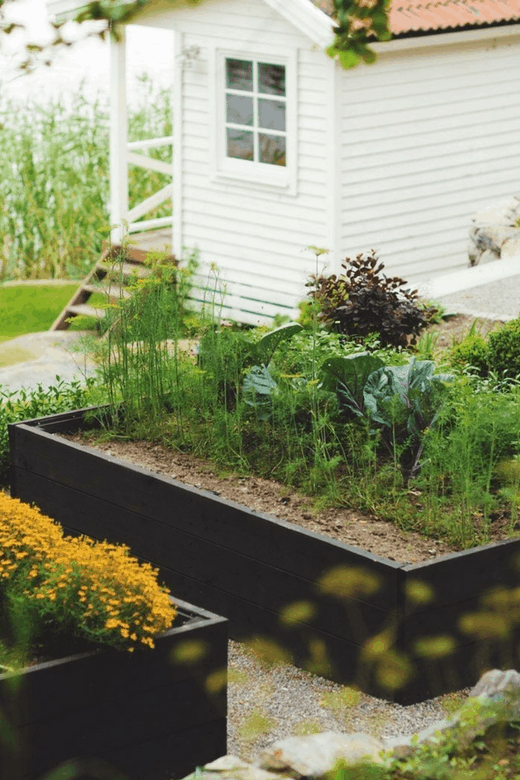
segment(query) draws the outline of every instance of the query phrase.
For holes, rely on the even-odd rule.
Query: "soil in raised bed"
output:
[[[169,449],[160,444],[143,441],[100,440],[96,434],[83,433],[65,436],[70,440],[90,445],[116,457],[188,484],[211,492],[260,512],[270,515],[400,563],[416,563],[461,550],[438,539],[426,538],[415,531],[402,531],[391,522],[361,511],[344,508],[330,508],[317,512],[313,508],[315,500],[273,480],[232,474],[223,476],[214,465],[191,455]],[[428,329],[440,333],[435,350],[440,353],[465,337],[475,318],[465,315],[456,315]],[[507,538],[508,518],[496,517],[492,525],[490,542]],[[502,323],[480,319],[475,321],[477,329],[484,335]],[[409,495],[412,502],[419,500],[412,489]]]
[[[143,441],[100,440],[98,435],[89,433],[65,435],[69,440],[96,448],[105,453],[184,483],[209,491],[259,512],[267,514],[392,560],[403,563],[412,563],[424,561],[460,550],[440,540],[426,538],[413,531],[402,531],[391,522],[383,520],[374,515],[351,509],[334,507],[317,512],[313,508],[313,499],[275,481],[254,476],[249,477],[235,474],[222,475],[212,464],[194,456],[169,449],[160,444]],[[500,526],[505,525],[497,522],[491,540],[505,538],[500,532]],[[410,500],[417,500],[411,491]]]

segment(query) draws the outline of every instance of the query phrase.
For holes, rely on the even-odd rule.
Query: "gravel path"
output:
[[[467,696],[469,689],[413,705],[403,706],[391,703],[362,694],[291,666],[267,666],[242,644],[230,640],[228,660],[229,679],[228,684],[228,752],[252,763],[256,762],[263,750],[282,737],[326,731],[363,732],[383,738],[415,733],[456,710]]]

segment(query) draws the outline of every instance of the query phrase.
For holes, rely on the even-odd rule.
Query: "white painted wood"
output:
[[[433,279],[420,282],[419,291],[421,295],[431,298],[441,297],[465,290],[471,289],[501,280],[520,276],[520,255],[513,257],[447,274]]]
[[[135,223],[129,224],[128,229],[128,233],[139,232],[144,232],[151,229],[170,226],[173,220],[173,216],[165,216],[167,217],[155,218],[153,219],[140,221]]]
[[[173,193],[173,188],[172,184],[169,184],[144,200],[128,212],[127,218],[129,222],[133,222],[154,208],[155,208],[163,202],[171,198]]]
[[[143,155],[132,152],[128,152],[127,157],[127,161],[132,164],[151,170],[168,175],[172,175],[172,164]]]
[[[390,273],[417,278],[441,274],[466,263],[467,235],[472,214],[490,200],[504,198],[517,191],[520,174],[520,42],[520,25],[410,38],[374,45],[380,54],[377,64],[343,71],[322,52],[331,39],[333,22],[308,0],[205,0],[201,3],[173,4],[159,0],[144,7],[138,20],[141,24],[175,31],[173,187],[174,204],[173,248],[180,258],[184,247],[200,249],[199,303],[209,293],[205,273],[216,267],[227,292],[222,311],[245,322],[267,321],[277,312],[294,312],[294,304],[305,295],[305,280],[314,270],[314,255],[304,249],[311,244],[332,249],[320,262],[336,272],[343,257],[376,248]],[[226,175],[218,161],[222,146],[217,132],[222,125],[222,87],[219,83],[219,65],[225,55],[288,64],[288,105],[293,106],[287,132],[294,176],[288,187],[287,171],[266,169],[253,176],[247,162],[235,160]],[[132,143],[128,160],[141,164],[150,159],[133,152],[140,147]],[[136,223],[133,209],[130,231],[158,224],[156,220]],[[53,0],[63,10],[79,0]],[[151,148],[151,139],[139,148]]]
[[[160,146],[173,144],[174,136],[165,136],[163,137],[155,138],[130,142],[129,142],[127,146],[128,150],[154,148]]]
[[[410,50],[380,58],[373,67],[343,73],[341,160],[342,196],[342,253],[351,257],[362,251],[377,249],[388,273],[419,278],[465,267],[468,263],[467,248],[471,218],[481,205],[495,197],[500,199],[517,192],[520,175],[520,36],[516,42],[509,36],[492,46],[475,42],[416,51]]]
[[[334,39],[334,35],[333,31],[334,23],[330,17],[307,0],[264,0],[267,4],[300,30],[306,36],[320,46],[324,48],[330,45]]]
[[[174,252],[181,257],[182,246],[200,249],[201,279],[213,262],[219,268],[222,278],[228,285],[230,311],[243,311],[244,321],[253,321],[256,310],[261,322],[278,311],[294,312],[294,304],[305,295],[305,281],[314,268],[314,256],[304,248],[311,244],[324,246],[331,229],[326,203],[328,174],[332,167],[328,147],[329,127],[325,110],[327,82],[331,62],[279,14],[257,0],[206,0],[201,6],[183,7],[167,18],[176,19],[176,51],[198,47],[201,62],[207,63],[207,72],[193,72],[176,62],[175,116],[183,116],[181,121],[174,121],[174,199],[175,207]],[[297,176],[294,194],[252,181],[250,176],[234,180],[214,179],[210,176],[214,159],[216,98],[211,86],[214,82],[216,54],[219,50],[239,56],[259,56],[262,61],[294,61],[288,89],[294,94],[296,109],[292,127],[298,127],[298,148],[295,163]],[[155,5],[149,12],[157,25],[160,14]]]
[[[123,28],[120,32],[120,41],[110,38],[110,198],[111,208],[110,213],[111,225],[115,226],[111,232],[111,239],[113,243],[120,243],[125,233],[124,223],[128,218],[128,177],[127,154],[127,108],[126,85],[126,53],[125,32]]]
[[[183,34],[177,28],[173,34],[175,59],[174,60],[174,72],[172,101],[173,113],[173,205],[172,242],[173,252],[177,258],[182,258],[184,245],[183,230],[182,207],[184,192],[183,161],[184,137],[184,129],[185,121],[183,97],[184,86],[183,82],[184,74],[181,62],[177,55],[183,49]]]

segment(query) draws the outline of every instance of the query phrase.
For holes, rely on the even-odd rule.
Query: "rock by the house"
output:
[[[520,255],[520,225],[516,223],[520,220],[520,197],[516,196],[507,201],[494,205],[474,215],[472,219],[473,225],[470,230],[470,238],[468,246],[468,254],[470,266],[480,265],[507,257]]]

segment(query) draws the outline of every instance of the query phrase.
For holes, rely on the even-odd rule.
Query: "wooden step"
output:
[[[105,309],[90,306],[86,302],[93,293],[104,293],[110,301],[131,297],[132,290],[126,288],[126,283],[130,283],[136,279],[144,279],[153,272],[144,263],[149,253],[132,246],[124,247],[112,245],[106,247],[90,272],[79,285],[77,290],[52,325],[50,331],[68,329],[72,317],[80,315],[88,316],[101,320],[105,315]],[[172,262],[177,262],[172,255]]]
[[[148,277],[152,271],[147,267],[137,263],[127,262],[108,263],[105,261],[99,261],[96,267],[107,274],[114,276],[119,279],[123,278],[125,280],[134,276],[140,279]]]
[[[66,311],[70,314],[75,316],[79,315],[93,317],[99,319],[103,318],[105,315],[105,309],[101,308],[94,307],[87,304],[78,304],[76,305],[70,305],[66,307]]]
[[[111,299],[131,298],[131,292],[123,287],[114,282],[109,281],[108,284],[104,284],[101,280],[96,284],[83,284],[81,289],[91,294],[96,293],[100,293]]]

